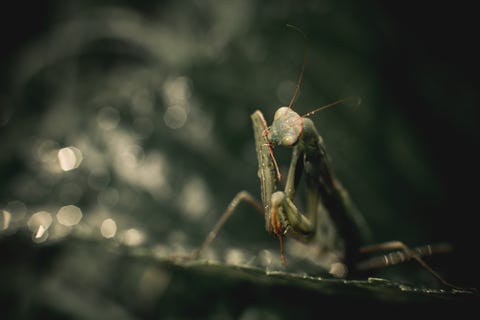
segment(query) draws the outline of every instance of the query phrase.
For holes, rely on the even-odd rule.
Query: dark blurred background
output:
[[[453,253],[433,258],[432,263],[449,281],[465,286],[478,286],[476,235],[478,160],[479,78],[476,17],[473,8],[459,1],[454,4],[387,4],[380,1],[278,1],[269,3],[250,1],[41,1],[0,5],[0,290],[7,318],[31,318],[39,314],[61,318],[124,318],[168,316],[190,317],[188,312],[171,301],[181,296],[199,315],[253,318],[259,314],[281,319],[275,304],[251,309],[247,302],[200,308],[188,294],[202,294],[201,284],[193,293],[185,285],[185,280],[207,284],[202,278],[183,278],[183,285],[174,285],[175,275],[141,261],[124,261],[111,253],[112,248],[148,248],[150,256],[186,255],[201,242],[233,196],[241,189],[259,195],[256,160],[249,114],[260,108],[269,120],[278,106],[288,104],[301,67],[304,51],[304,37],[286,27],[287,23],[298,26],[307,36],[309,58],[296,108],[301,114],[332,101],[351,96],[360,96],[363,102],[357,109],[338,107],[313,116],[330,154],[338,175],[369,222],[377,241],[401,240],[411,245],[449,241],[454,247]],[[264,222],[246,205],[225,226],[207,257],[230,263],[263,266],[278,253],[278,243],[264,232]],[[426,274],[411,278],[398,276],[402,280],[431,284]],[[124,303],[132,288],[136,288],[132,302]],[[404,274],[420,268],[409,265]],[[306,316],[311,312],[298,301]]]

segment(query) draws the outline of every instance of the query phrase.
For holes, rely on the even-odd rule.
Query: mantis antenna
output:
[[[307,37],[305,33],[298,27],[290,24],[286,24],[286,26],[300,33],[304,38],[305,45],[303,62],[302,64],[301,71],[298,78],[294,92],[288,106],[289,109],[292,109],[294,103],[298,95],[299,91],[303,78],[305,68],[308,58],[308,48]],[[326,105],[313,110],[301,116],[303,118],[308,117],[318,112],[339,104],[350,101],[354,102],[356,107],[361,104],[361,97],[348,97],[350,98],[345,98]]]
[[[286,26],[293,29],[301,34],[304,38],[305,46],[304,53],[304,57],[302,66],[298,81],[297,82],[293,95],[288,106],[289,109],[292,109],[293,103],[294,103],[299,91],[303,77],[306,63],[307,62],[308,50],[307,38],[304,32],[299,28],[293,25],[287,24]]]
[[[347,98],[341,99],[315,109],[301,116],[303,118],[309,117],[320,111],[322,111],[329,108],[337,105],[342,103],[349,102],[349,101],[354,102],[354,108],[358,107],[361,103],[361,98],[359,97],[349,97]]]

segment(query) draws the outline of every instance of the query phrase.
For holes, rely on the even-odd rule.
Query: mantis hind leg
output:
[[[241,191],[234,197],[225,210],[213,228],[207,236],[199,248],[192,253],[191,258],[194,259],[198,259],[212,243],[223,226],[228,220],[232,215],[239,204],[243,202],[246,202],[250,204],[254,207],[263,215],[264,210],[260,202],[256,199],[249,193],[246,191]]]
[[[400,241],[390,241],[388,242],[370,245],[360,248],[360,253],[369,253],[381,251],[393,251],[389,253],[362,261],[357,264],[357,268],[360,270],[364,270],[395,265],[410,260],[414,260],[435,277],[440,282],[444,285],[451,288],[461,290],[465,289],[452,284],[448,282],[439,274],[428,265],[422,258],[424,256],[429,256],[436,253],[448,252],[452,250],[451,244],[443,243],[432,245],[428,245],[411,248]]]

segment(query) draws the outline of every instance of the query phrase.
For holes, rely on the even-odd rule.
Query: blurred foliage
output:
[[[296,108],[301,115],[319,106],[349,96],[361,96],[363,103],[355,110],[340,107],[313,116],[339,176],[370,223],[377,241],[400,240],[412,245],[441,241],[453,243],[455,252],[435,259],[435,267],[449,280],[469,287],[478,285],[478,264],[471,259],[475,231],[476,188],[466,187],[476,181],[479,159],[472,151],[478,144],[479,95],[477,59],[479,50],[473,47],[473,11],[458,4],[453,8],[437,4],[434,8],[366,1],[278,1],[270,3],[251,1],[103,1],[47,1],[26,7],[8,6],[2,11],[0,79],[0,254],[26,268],[2,264],[2,282],[16,269],[23,280],[9,282],[16,294],[9,298],[12,315],[21,312],[28,319],[38,307],[48,315],[62,316],[62,307],[70,304],[29,293],[29,288],[46,288],[36,281],[46,281],[52,296],[68,298],[70,284],[83,281],[90,286],[102,275],[113,273],[119,278],[128,278],[130,270],[120,264],[102,264],[109,246],[154,248],[155,256],[185,255],[199,245],[233,196],[242,189],[259,195],[256,161],[249,115],[260,108],[270,120],[277,107],[288,103],[299,72],[304,51],[304,39],[284,25],[289,23],[300,27],[307,36],[309,58]],[[263,232],[263,221],[247,206],[242,206],[218,236],[207,257],[218,262],[277,268],[278,243]],[[115,298],[115,294],[125,297],[131,286],[115,288],[118,282],[110,278],[110,282],[77,292],[73,300],[90,295],[113,301],[102,319],[132,312]],[[168,265],[168,270],[205,286],[204,290],[223,290],[231,298],[244,279],[215,281],[203,273]],[[406,266],[382,271],[376,275],[418,287],[439,287],[418,266]],[[155,316],[157,300],[171,301],[190,292],[185,283],[161,294],[145,292],[143,305]],[[269,288],[258,294],[257,313],[277,308],[269,298]],[[128,255],[140,275],[165,271]],[[225,313],[235,318],[247,311],[247,302],[238,302],[235,310],[225,306]],[[89,308],[102,303],[90,297],[72,309]],[[99,248],[70,245],[72,239],[98,244]],[[70,269],[75,264],[86,272],[76,280]],[[280,277],[284,292],[297,286]],[[317,297],[317,288],[312,296],[302,290],[305,303]],[[403,292],[392,291],[392,301],[402,300]],[[216,305],[211,314],[222,315],[221,305]],[[79,318],[96,318],[94,313],[75,315]],[[255,272],[247,271],[254,278],[263,278]],[[296,275],[304,266],[293,266]],[[287,152],[280,163],[286,167]],[[194,296],[182,299],[187,305]],[[194,293],[201,296],[202,285]],[[210,314],[207,305],[202,315]]]

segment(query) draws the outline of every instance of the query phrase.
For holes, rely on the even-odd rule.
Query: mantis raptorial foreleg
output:
[[[271,211],[271,201],[272,195],[276,190],[279,177],[277,164],[273,160],[271,153],[268,147],[268,142],[264,133],[267,131],[267,125],[262,113],[256,110],[251,116],[255,140],[258,165],[258,175],[260,180],[261,198],[261,203],[246,191],[239,192],[230,203],[225,211],[210,233],[208,235],[200,247],[193,253],[193,258],[198,258],[213,241],[222,227],[234,212],[237,206],[242,202],[247,202],[254,206],[261,214],[265,216],[266,228],[269,232],[271,229],[270,219]]]

